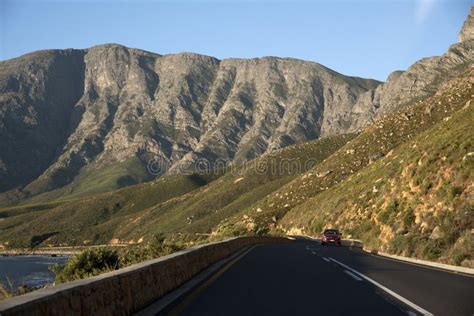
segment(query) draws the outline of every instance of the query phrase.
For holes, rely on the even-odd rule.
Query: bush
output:
[[[387,206],[385,210],[379,213],[377,217],[379,221],[385,224],[387,224],[397,215],[397,211],[399,207],[399,202],[397,199],[393,199]]]
[[[374,225],[371,220],[365,219],[367,220],[363,220],[360,224],[355,226],[352,228],[347,230],[347,232],[353,236],[353,238],[362,238],[362,235],[368,232],[372,229],[373,229]]]
[[[420,239],[419,236],[411,235],[397,235],[390,241],[389,246],[389,252],[401,255],[403,252],[405,255],[412,256],[415,251],[416,245],[419,244]]]
[[[404,215],[403,220],[404,227],[407,228],[411,227],[414,224],[415,220],[415,216],[413,210],[409,207]]]
[[[173,253],[184,248],[183,243],[179,244],[166,239],[163,234],[156,234],[151,241],[147,244],[136,246],[126,247],[119,250],[120,266],[122,267],[137,263]]]
[[[469,255],[464,253],[459,253],[461,254],[456,254],[453,259],[455,265],[460,266],[462,262],[466,259],[469,259],[470,257]]]
[[[446,250],[446,246],[442,240],[428,240],[425,244],[423,248],[422,253],[423,257],[429,260],[435,260],[439,258],[444,252]]]
[[[63,266],[56,265],[51,268],[56,274],[55,282],[58,283],[80,279],[96,275],[108,271],[119,269],[119,257],[116,250],[107,248],[100,248],[96,249],[87,249],[74,256]]]

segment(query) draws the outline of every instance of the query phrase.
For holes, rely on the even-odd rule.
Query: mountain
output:
[[[211,57],[187,53],[163,56],[110,43],[84,50],[52,50],[36,52],[0,63],[0,192],[5,192],[0,198],[5,204],[50,191],[49,197],[103,191],[149,180],[166,172],[174,173],[192,168],[200,158],[205,158],[212,168],[217,159],[238,163],[295,143],[342,133],[355,128],[352,123],[353,108],[361,95],[379,85],[378,81],[344,76],[316,63],[286,58],[267,57],[256,59],[237,59],[219,60]],[[152,157],[162,163],[151,175],[145,167]],[[356,113],[362,122],[367,120],[365,113]]]
[[[460,33],[460,42],[452,46],[445,55],[422,59],[407,70],[393,72],[385,83],[342,75],[316,63],[286,58],[267,57],[256,59],[235,59],[219,60],[211,57],[188,53],[163,56],[114,44],[103,45],[84,50],[56,50],[40,51],[0,63],[0,201],[0,205],[7,205],[35,197],[38,202],[66,196],[78,196],[109,191],[132,184],[148,181],[167,173],[177,173],[195,169],[199,164],[212,168],[224,162],[237,164],[295,143],[357,131],[379,118],[413,102],[433,95],[444,81],[455,77],[472,62],[472,12]],[[150,173],[149,162],[159,162]]]

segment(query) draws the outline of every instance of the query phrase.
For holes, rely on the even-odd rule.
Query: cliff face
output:
[[[46,51],[29,54],[19,58],[0,63],[0,187],[1,191],[26,184],[39,175],[50,165],[66,141],[69,134],[74,128],[72,119],[78,116],[74,106],[83,93],[84,61],[84,51],[66,50],[64,51]]]
[[[84,169],[97,170],[132,160],[143,167],[151,157],[159,157],[173,172],[184,166],[192,165],[199,158],[207,158],[212,164],[217,158],[240,162],[294,143],[345,132],[352,127],[351,114],[360,95],[379,85],[377,81],[343,76],[316,63],[270,57],[249,60],[241,59],[218,60],[211,57],[187,53],[163,56],[117,45],[102,45],[86,50],[56,50],[37,52],[0,63],[0,122],[1,158],[0,190],[5,191],[17,187],[25,187],[8,195],[32,195],[52,190],[71,183]]]
[[[464,23],[462,28],[459,34],[459,42],[462,42],[474,39],[474,6],[472,6],[469,15]]]

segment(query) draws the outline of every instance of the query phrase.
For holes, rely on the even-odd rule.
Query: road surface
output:
[[[298,238],[296,242],[287,244],[262,245],[251,248],[230,262],[214,275],[166,309],[160,314],[183,315],[424,315],[474,315],[474,277],[429,268],[372,255],[355,248],[332,246],[322,246],[317,242]]]

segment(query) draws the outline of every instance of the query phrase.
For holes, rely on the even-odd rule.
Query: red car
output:
[[[336,244],[340,246],[341,246],[341,233],[336,229],[326,229],[325,231],[324,229],[323,235],[321,241],[321,243],[323,246],[329,243]]]

